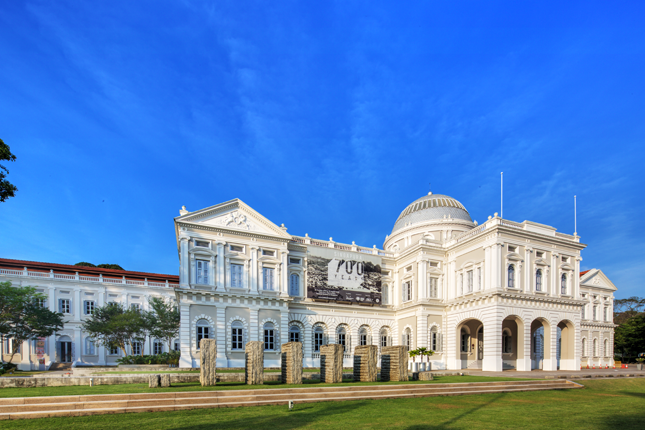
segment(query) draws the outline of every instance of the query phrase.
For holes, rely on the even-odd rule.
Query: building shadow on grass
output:
[[[296,403],[294,410],[284,415],[275,413],[275,409],[271,410],[268,408],[282,408],[286,411],[289,406],[266,406],[267,410],[267,414],[263,416],[250,416],[243,414],[237,419],[228,414],[224,416],[213,416],[215,422],[202,424],[188,424],[184,426],[173,428],[176,430],[210,430],[214,428],[221,429],[234,429],[245,428],[257,430],[268,428],[295,428],[312,425],[319,421],[334,421],[334,416],[354,412],[366,403],[362,401],[350,401],[346,402]]]
[[[485,403],[468,409],[462,413],[444,422],[436,424],[431,424],[415,425],[407,427],[406,426],[406,430],[421,430],[434,429],[455,428],[454,426],[459,424],[458,421],[478,411],[491,405],[504,398],[507,395],[503,393],[496,396],[492,399]]]
[[[645,426],[645,411],[634,413],[628,415],[618,414],[604,418],[603,422],[598,425],[597,429],[616,430],[614,429],[627,430],[635,429],[642,430]],[[638,392],[639,396],[644,396],[639,393]]]

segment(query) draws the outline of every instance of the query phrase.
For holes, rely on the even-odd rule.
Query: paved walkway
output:
[[[541,370],[525,371],[517,371],[511,370],[499,372],[485,372],[477,370],[463,370],[470,375],[483,376],[529,378],[557,378],[576,379],[598,377],[621,377],[634,376],[645,377],[645,370],[638,371],[634,365],[633,368],[623,369],[585,369],[578,371],[567,371],[563,370],[557,371],[545,371]]]

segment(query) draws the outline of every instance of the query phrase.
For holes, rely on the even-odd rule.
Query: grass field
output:
[[[0,422],[0,428],[23,429],[105,429],[134,428],[138,430],[161,429],[270,429],[346,429],[399,428],[410,430],[425,429],[567,429],[611,429],[628,430],[645,428],[645,379],[622,379],[618,380],[584,380],[585,389],[573,390],[424,398],[311,403],[296,405],[294,412],[289,412],[286,406],[269,406],[223,409],[205,409],[176,412],[140,413]]]
[[[158,392],[194,391],[232,390],[251,389],[262,389],[298,387],[302,385],[290,385],[267,381],[264,385],[247,385],[242,382],[234,382],[220,383],[212,387],[202,387],[198,382],[190,383],[179,383],[167,388],[149,388],[147,384],[101,385],[92,387],[86,386],[51,387],[19,388],[0,388],[0,397],[27,397],[50,396],[79,395],[136,393]],[[409,381],[402,384],[472,382],[518,380],[517,378],[504,378],[476,376],[441,376],[432,381]],[[312,386],[319,385],[324,386],[345,385],[349,384],[356,385],[378,385],[401,384],[401,382],[375,383],[364,383],[347,380],[342,384],[322,384],[317,380],[302,380],[305,385]]]

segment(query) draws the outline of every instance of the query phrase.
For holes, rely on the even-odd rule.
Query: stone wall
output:
[[[303,362],[303,346],[301,342],[288,342],[290,343],[283,344],[281,349],[282,353],[282,360],[281,379],[282,383],[291,384],[302,384]]]
[[[383,347],[381,353],[381,381],[408,381],[408,355],[406,346],[389,346],[387,347]]]
[[[369,382],[375,382],[377,379],[377,364],[378,348],[374,345],[366,345],[362,346],[356,346],[354,352],[354,358],[353,377],[354,381]]]
[[[246,343],[245,356],[245,382],[249,385],[261,385],[264,381],[264,343],[260,341],[251,341]]]
[[[200,339],[200,382],[202,386],[211,386],[216,385],[216,369],[217,347],[215,339]]]
[[[331,344],[329,345],[324,345],[320,347],[321,378],[321,382],[328,383],[338,383],[342,382],[343,358],[344,346],[339,344]]]

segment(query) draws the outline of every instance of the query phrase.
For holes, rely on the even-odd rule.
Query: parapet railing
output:
[[[359,246],[354,243],[350,244],[337,243],[330,239],[329,241],[325,241],[313,239],[307,235],[304,237],[296,236],[292,236],[292,241],[299,244],[328,248],[332,248],[346,251],[350,251],[393,258],[394,254],[379,249],[375,246],[372,248],[363,247]]]
[[[56,279],[95,283],[103,283],[129,285],[174,288],[180,285],[176,283],[162,282],[151,282],[146,279],[142,280],[127,279],[124,275],[122,278],[107,278],[102,276],[102,274],[98,276],[84,276],[77,273],[75,275],[55,273],[53,271],[47,272],[37,272],[26,270],[20,270],[0,269],[0,275],[4,275],[43,279]]]

